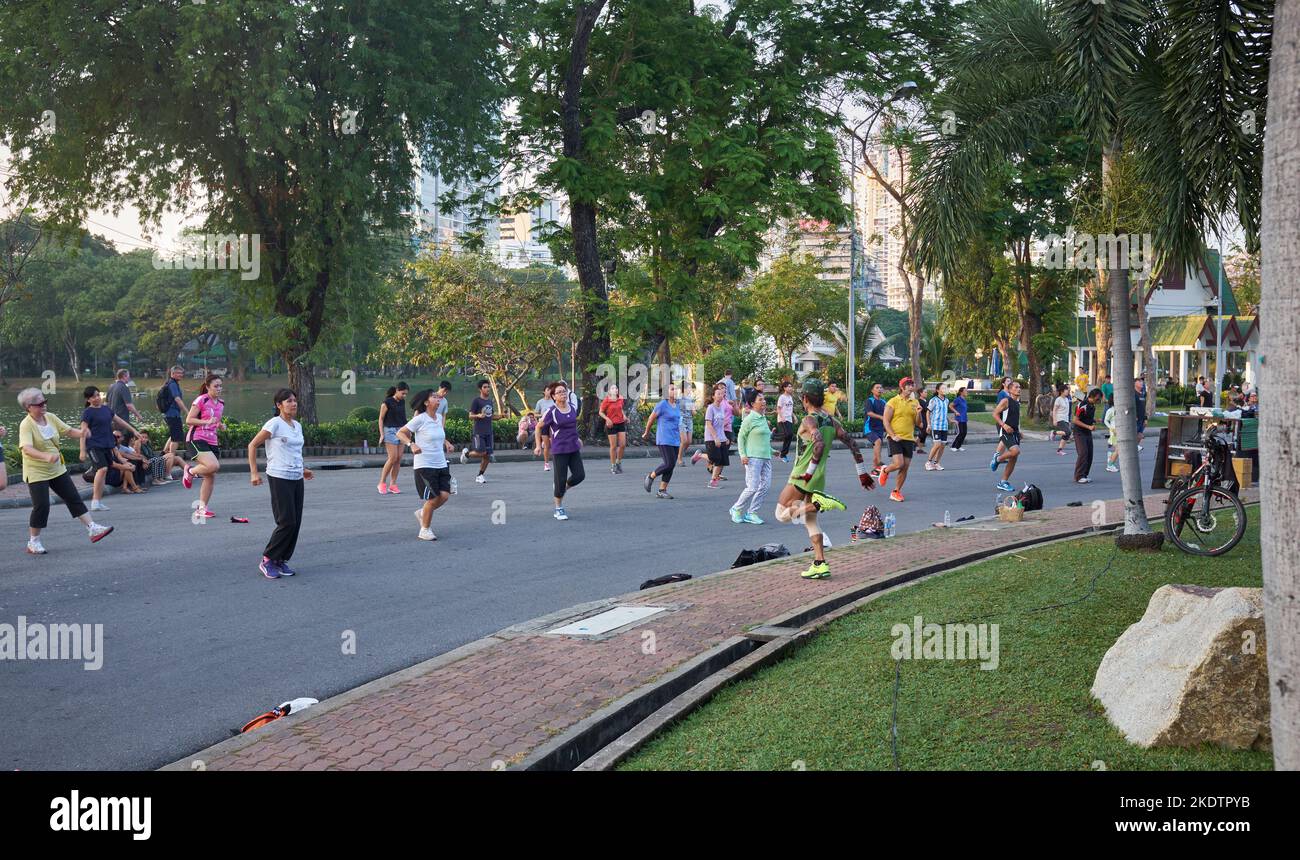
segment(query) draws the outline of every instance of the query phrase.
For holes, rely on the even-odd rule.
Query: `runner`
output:
[[[952,406],[957,420],[958,431],[957,436],[949,450],[956,452],[965,452],[964,443],[966,438],[968,425],[967,419],[968,415],[966,395],[967,388],[962,387],[957,390]]]
[[[184,448],[185,438],[185,427],[182,417],[187,411],[183,398],[180,381],[184,376],[184,369],[178,365],[170,367],[168,380],[164,386],[166,390],[163,396],[168,407],[163,411],[164,421],[168,429],[168,440],[164,447],[164,453],[175,456],[179,459]],[[170,469],[167,477],[171,479]]]
[[[397,438],[397,430],[406,424],[406,406],[405,399],[410,391],[407,382],[399,381],[396,386],[389,387],[379,410],[379,424],[381,439],[386,451],[386,458],[377,488],[379,494],[400,494],[397,479],[404,447]]]
[[[790,447],[795,435],[794,414],[794,400],[792,395],[793,385],[788,381],[782,381],[779,387],[779,395],[777,399],[777,429],[782,439],[782,447],[779,457],[784,464],[789,462],[788,456]]]
[[[1064,445],[1071,439],[1071,424],[1070,420],[1071,404],[1068,385],[1059,382],[1056,386],[1056,397],[1053,402],[1052,415],[1052,421],[1059,436],[1057,454],[1065,457]]]
[[[32,510],[29,516],[29,539],[25,552],[35,555],[47,554],[40,540],[41,531],[47,526],[50,508],[49,495],[52,491],[63,500],[71,516],[79,520],[87,527],[90,540],[94,544],[112,532],[114,527],[97,524],[91,517],[66,469],[58,444],[59,436],[83,439],[85,432],[80,428],[71,428],[54,415],[47,412],[46,398],[38,388],[26,388],[17,395],[18,404],[27,413],[19,426],[18,442],[22,457],[22,475],[32,501]]]
[[[683,379],[678,402],[681,417],[680,426],[680,441],[677,458],[677,465],[682,466],[693,440],[693,428],[694,416],[697,408],[696,391],[696,383],[687,379]]]
[[[930,450],[925,468],[932,471],[941,471],[945,469],[940,463],[946,444],[949,426],[949,415],[954,411],[946,396],[946,384],[939,383],[928,403],[929,419],[929,424],[934,441]]]
[[[553,395],[554,383],[548,383],[544,389],[543,397],[537,402],[535,410],[539,417],[539,421],[534,450],[534,455],[542,455],[544,463],[544,471],[551,471],[551,437],[549,427],[542,423],[547,412],[555,406]]]
[[[463,465],[471,459],[479,460],[479,471],[475,478],[475,482],[481,484],[486,483],[485,473],[490,462],[494,462],[494,422],[507,416],[495,414],[489,380],[483,379],[477,384],[478,394],[471,403],[468,417],[474,420],[472,448],[466,448],[462,451],[460,460]]]
[[[624,411],[625,399],[619,396],[618,385],[610,385],[606,396],[599,405],[598,412],[605,424],[609,446],[610,468],[611,474],[623,474],[621,465],[626,445],[626,420]]]
[[[738,448],[745,471],[746,486],[729,511],[733,522],[760,525],[764,522],[757,514],[769,490],[772,477],[772,464],[771,429],[766,417],[766,399],[757,388],[747,394],[746,406],[748,411],[742,423],[738,438]]]
[[[704,430],[707,454],[710,465],[711,479],[707,488],[718,489],[723,468],[729,464],[729,442],[725,433],[731,422],[725,386],[717,384],[713,392],[713,400],[706,409]],[[706,455],[697,451],[692,458],[692,465],[697,463]]]
[[[924,450],[929,428],[929,400],[932,395],[931,391],[925,389],[923,385],[918,391],[918,419],[916,431],[917,450]]]
[[[1075,482],[1081,484],[1092,483],[1089,474],[1093,459],[1093,442],[1092,433],[1096,430],[1095,408],[1104,395],[1098,387],[1088,392],[1087,398],[1079,404],[1072,419],[1074,430],[1073,436],[1077,455],[1074,477]]]
[[[554,496],[555,506],[554,517],[560,521],[568,520],[568,515],[562,503],[566,492],[586,479],[581,453],[582,443],[578,432],[579,402],[569,403],[569,388],[565,382],[559,381],[553,384],[552,394],[556,405],[543,416],[542,427],[549,427],[553,438],[552,449],[554,464]]]
[[[873,478],[879,481],[882,462],[881,457],[882,444],[887,437],[883,418],[886,405],[886,401],[882,398],[883,390],[883,385],[877,382],[872,385],[864,410],[864,424],[866,431],[866,439],[872,445],[873,453]]]
[[[191,450],[191,462],[196,465],[185,464],[182,480],[186,489],[192,488],[194,477],[202,479],[199,499],[203,517],[211,518],[215,515],[207,508],[214,489],[216,475],[220,469],[217,453],[219,447],[218,432],[221,428],[224,402],[221,398],[223,390],[223,380],[215,374],[209,374],[200,387],[200,392],[190,407],[184,422],[190,427],[188,438]]]
[[[819,512],[827,510],[845,510],[845,504],[825,493],[825,472],[833,440],[838,439],[848,447],[854,459],[860,483],[864,489],[873,489],[874,485],[857,444],[836,419],[823,411],[824,395],[821,381],[814,377],[804,382],[801,400],[806,413],[799,430],[801,448],[787,486],[783,488],[776,506],[776,518],[781,523],[802,522],[811,537],[814,559],[809,568],[800,575],[807,579],[825,579],[831,576],[825,556],[825,540],[817,521]]]
[[[83,394],[85,405],[81,418],[79,439],[81,459],[93,473],[93,485],[90,511],[107,511],[108,507],[101,502],[107,480],[116,460],[114,453],[118,443],[113,434],[115,428],[124,431],[136,432],[129,423],[115,414],[104,402],[103,393],[94,385],[85,387]]]
[[[656,405],[648,417],[642,441],[647,441],[651,426],[658,422],[656,430],[656,442],[663,461],[646,476],[643,485],[648,494],[656,477],[661,481],[656,495],[658,499],[673,499],[666,490],[679,459],[682,433],[685,419],[679,406],[678,389],[675,384],[669,384],[667,396]]]
[[[916,447],[915,429],[919,413],[919,406],[913,398],[914,382],[909,376],[900,380],[898,393],[887,402],[883,416],[883,422],[889,441],[890,464],[883,465],[879,472],[880,477],[878,482],[882,489],[886,487],[890,474],[896,474],[895,489],[890,493],[889,500],[900,503],[906,501],[901,491],[905,482]]]
[[[287,388],[278,389],[273,398],[276,414],[264,424],[250,442],[247,449],[251,485],[260,486],[262,482],[257,465],[257,448],[266,445],[267,468],[273,516],[276,526],[265,548],[258,569],[268,579],[296,575],[287,564],[295,550],[301,528],[304,499],[304,480],[313,480],[313,472],[304,466],[302,453],[304,441],[302,425],[296,420],[298,405],[295,392]]]
[[[1105,468],[1107,472],[1120,472],[1117,465],[1118,457],[1118,451],[1116,447],[1117,436],[1116,431],[1116,409],[1115,405],[1108,405],[1105,411],[1103,422],[1108,431],[1108,448],[1107,459]]]
[[[431,529],[431,514],[449,500],[451,488],[451,474],[446,454],[454,452],[454,446],[446,438],[442,406],[444,399],[440,394],[444,390],[441,386],[438,391],[426,390],[418,393],[413,400],[414,417],[398,431],[399,438],[409,446],[414,454],[413,463],[417,493],[423,501],[422,507],[414,512],[420,527],[417,536],[419,540],[436,541],[437,537]]]
[[[1019,398],[1021,387],[1019,381],[1009,381],[1007,389],[1008,396],[999,401],[994,410],[993,417],[1001,432],[999,439],[1000,446],[1006,449],[1001,453],[995,453],[990,464],[991,471],[996,472],[999,464],[1005,464],[1003,479],[996,485],[999,490],[1005,492],[1013,491],[1014,487],[1009,481],[1020,453]]]

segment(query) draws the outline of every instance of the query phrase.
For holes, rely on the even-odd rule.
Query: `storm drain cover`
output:
[[[598,636],[627,625],[643,620],[666,610],[665,608],[649,606],[616,606],[604,612],[547,631],[548,634],[574,636]]]

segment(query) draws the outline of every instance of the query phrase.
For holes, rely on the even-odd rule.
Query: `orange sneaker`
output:
[[[905,502],[904,496],[896,490],[891,492],[889,497],[891,501],[898,502]]]

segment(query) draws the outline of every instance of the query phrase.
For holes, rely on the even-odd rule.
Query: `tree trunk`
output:
[[[1142,375],[1146,395],[1145,418],[1149,419],[1154,416],[1156,405],[1156,388],[1154,351],[1151,341],[1145,297],[1145,283],[1140,282],[1138,289],[1138,299],[1137,308],[1140,338],[1143,352],[1143,371]]]
[[[1026,313],[1022,315],[1022,323],[1020,331],[1020,348],[1024,350],[1028,358],[1029,392],[1029,414],[1031,418],[1043,417],[1038,401],[1043,392],[1041,363],[1033,347],[1033,336],[1041,333],[1043,327],[1041,319],[1034,315]]]
[[[1110,368],[1111,318],[1108,294],[1103,290],[1098,290],[1095,296],[1094,308],[1095,314],[1096,365],[1095,370],[1090,370],[1090,387],[1099,387]]]
[[[301,360],[286,352],[283,357],[288,368],[288,387],[296,393],[299,406],[298,420],[304,424],[318,424],[318,419],[316,406],[314,365]]]
[[[1151,531],[1144,505],[1136,436],[1134,369],[1129,316],[1130,299],[1128,271],[1124,267],[1107,271],[1114,369],[1113,378],[1116,419],[1116,440],[1125,514],[1123,536],[1150,535]],[[1110,182],[1114,165],[1121,151],[1120,143],[1116,141],[1103,152],[1102,178],[1103,186]],[[1120,540],[1121,547],[1133,544]]]
[[[921,347],[923,296],[924,287],[923,282],[914,290],[911,278],[902,264],[901,257],[898,271],[903,279],[908,296],[909,304],[909,347],[912,378],[920,385],[923,379],[921,364]]]
[[[1296,218],[1300,202],[1300,2],[1284,0],[1276,6],[1263,169],[1262,273],[1260,313],[1262,320],[1259,385],[1263,391],[1286,392],[1300,374],[1300,223]],[[1261,494],[1263,593],[1271,703],[1272,743],[1275,769],[1300,770],[1300,566],[1296,562],[1300,547],[1300,435],[1300,401],[1284,395],[1261,412],[1260,429]]]

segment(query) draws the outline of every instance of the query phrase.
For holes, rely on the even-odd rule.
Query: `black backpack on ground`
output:
[[[1032,484],[1026,484],[1022,490],[1016,495],[1016,499],[1021,503],[1025,511],[1034,511],[1043,509],[1043,497],[1041,489]]]
[[[741,551],[732,567],[733,569],[776,558],[789,556],[790,552],[784,544],[767,544],[753,550],[747,549]]]
[[[644,582],[640,585],[639,590],[644,590],[650,588],[687,580],[692,579],[691,575],[679,572],[651,579]]]

